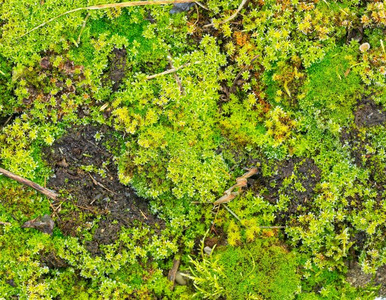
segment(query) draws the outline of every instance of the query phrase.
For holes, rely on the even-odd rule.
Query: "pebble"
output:
[[[48,214],[45,215],[37,218],[26,222],[22,225],[22,228],[33,228],[38,230],[44,233],[48,233],[48,234],[52,235],[53,229],[55,224],[54,222]]]
[[[359,48],[361,52],[365,52],[370,49],[370,44],[368,43],[363,43]]]
[[[175,280],[177,284],[178,283],[180,285],[186,285],[187,283],[187,282],[181,274],[180,272],[177,272],[175,276]]]
[[[178,4],[174,4],[173,8],[170,10],[170,14],[174,14],[179,13],[186,11],[188,11],[193,5],[194,7],[194,3],[176,3]]]
[[[203,251],[204,249],[204,251],[207,255],[211,255],[212,251],[212,248],[211,248],[207,246],[205,247],[204,247]]]

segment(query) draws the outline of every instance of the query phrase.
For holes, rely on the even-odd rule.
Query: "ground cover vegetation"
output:
[[[385,239],[386,197],[386,0],[336,0],[205,0],[171,15],[172,4],[73,10],[118,2],[111,0],[0,0],[0,159],[1,167],[56,192],[60,196],[53,200],[4,176],[0,177],[0,299],[372,299],[386,294],[386,244]]]

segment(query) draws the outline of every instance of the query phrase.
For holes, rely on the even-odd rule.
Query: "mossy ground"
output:
[[[241,1],[207,0],[183,13],[170,15],[171,5],[161,5],[76,11],[28,32],[42,23],[71,9],[115,1],[2,0],[0,4],[0,161],[2,167],[58,192],[61,196],[55,202],[1,175],[0,182],[0,298],[11,299],[246,299],[372,299],[385,293],[386,147],[386,50],[386,1],[344,1],[250,0],[237,12]],[[252,167],[259,171],[249,178],[237,197],[228,203],[213,208],[213,203]],[[27,221],[46,214],[54,218],[55,227],[52,235],[21,226]],[[187,285],[173,285],[167,277],[175,259],[180,259],[180,272],[190,279]],[[214,248],[210,256],[203,251],[204,246]]]

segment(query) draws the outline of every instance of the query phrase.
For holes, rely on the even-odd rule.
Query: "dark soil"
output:
[[[276,203],[279,198],[279,192],[290,197],[291,201],[286,209],[278,213],[275,225],[285,225],[290,221],[292,217],[295,217],[304,210],[307,209],[308,211],[312,210],[311,201],[315,193],[315,188],[321,177],[321,172],[312,159],[291,158],[291,159],[278,163],[276,167],[276,172],[271,176],[259,176],[252,184],[251,188],[260,194],[262,190],[262,196],[267,200],[273,204]],[[283,185],[284,181],[293,175],[296,177],[286,186]],[[299,189],[295,187],[295,183],[300,183],[303,188]]]
[[[379,175],[384,173],[385,170],[379,170],[379,163],[375,158],[374,160],[375,154],[367,154],[366,145],[371,146],[371,140],[360,131],[360,127],[369,127],[379,125],[386,125],[386,111],[383,110],[381,105],[377,105],[372,99],[363,99],[358,103],[355,115],[355,124],[357,128],[351,128],[343,131],[340,139],[342,144],[348,147],[351,154],[357,166],[367,168],[371,171],[370,180],[375,182],[373,183],[386,183],[386,177]]]
[[[118,90],[121,84],[123,79],[125,76],[127,61],[126,62],[127,57],[127,53],[126,49],[119,49],[115,48],[112,52],[109,64],[109,68],[105,75],[104,84],[108,84],[111,83],[112,85],[112,89],[114,92]]]
[[[4,127],[8,124],[11,124],[15,118],[21,115],[22,114],[18,114],[14,113],[14,114],[3,116],[0,117],[0,128],[3,127]]]
[[[376,126],[381,126],[380,130],[383,130],[386,120],[386,114],[381,105],[377,105],[372,99],[362,99],[358,104],[355,113],[355,123],[353,127],[343,131],[340,138],[341,143],[348,149],[355,164],[360,168],[369,170],[369,177],[366,184],[377,192],[373,209],[381,209],[386,189],[386,168],[384,162],[379,158],[379,149],[373,153],[368,153],[367,146],[373,147],[373,143],[371,138],[371,134],[367,134],[363,132],[365,128]],[[364,231],[359,231],[354,235],[352,240],[355,244],[352,248],[352,258],[360,255],[368,241],[369,237]],[[349,204],[347,208],[350,211],[354,210],[358,211],[367,209],[363,203],[365,202],[362,195],[356,194],[347,198]],[[358,274],[359,282],[361,277]],[[358,182],[359,185],[364,183]]]
[[[82,230],[88,228],[97,218],[101,217],[95,230],[91,241],[87,242],[87,248],[96,255],[100,250],[99,246],[112,243],[118,238],[121,228],[133,225],[147,224],[157,230],[163,227],[163,223],[149,212],[148,203],[145,199],[138,197],[131,188],[121,184],[117,177],[117,170],[112,152],[119,144],[117,139],[110,134],[108,127],[101,127],[85,126],[71,130],[64,136],[55,142],[51,148],[44,149],[45,156],[48,163],[54,168],[55,174],[48,182],[48,188],[61,192],[64,196],[60,202],[54,204],[57,218],[56,223],[64,235],[78,236]],[[100,133],[102,137],[98,142],[95,136]],[[86,166],[93,166],[91,171],[85,170]],[[98,170],[105,173],[100,175]]]
[[[54,252],[42,252],[44,253],[40,253],[40,260],[43,265],[49,267],[50,269],[57,268],[64,268],[70,266],[64,260],[56,256]]]
[[[340,140],[342,144],[348,148],[354,161],[357,166],[362,167],[363,167],[362,154],[364,154],[366,150],[365,149],[365,142],[361,140],[360,135],[360,133],[358,129],[352,129],[350,130],[343,130],[341,136]]]
[[[348,29],[347,34],[346,41],[348,45],[352,40],[360,42],[362,41],[364,34],[363,26],[360,26],[356,27]]]
[[[385,191],[386,183],[386,169],[383,165],[382,161],[380,161],[378,156],[378,152],[373,153],[369,154],[365,146],[371,146],[372,142],[368,136],[364,136],[357,128],[351,128],[353,129],[343,131],[340,139],[342,144],[347,147],[355,164],[359,167],[368,169],[370,172],[369,180],[371,183],[370,185],[377,189],[380,195]],[[355,200],[360,200],[358,199],[352,199]]]
[[[358,105],[358,107],[355,113],[355,124],[359,127],[368,127],[383,124],[386,120],[386,112],[383,110],[381,105],[377,105],[373,100],[369,99],[363,99]]]
[[[362,99],[355,113],[355,123],[356,127],[348,129],[343,131],[340,139],[342,144],[348,148],[355,163],[359,167],[370,170],[370,177],[371,185],[378,189],[380,194],[385,190],[386,180],[386,170],[377,156],[378,153],[373,153],[369,154],[366,147],[372,145],[371,137],[363,134],[360,129],[362,127],[370,127],[380,125],[386,125],[386,111],[383,111],[382,106],[376,104],[373,100],[367,99]]]
[[[225,246],[227,243],[227,237],[226,233],[223,229],[222,227],[218,227],[214,225],[212,225],[211,230],[211,236],[205,238],[204,245],[209,247],[212,248],[216,245],[217,247],[220,246]],[[201,246],[201,239],[200,241],[195,244],[199,247],[196,248],[200,248]]]
[[[369,274],[365,274],[361,269],[360,265],[356,263],[348,270],[347,275],[347,280],[352,286],[357,287],[364,287],[371,283],[371,282],[380,287],[379,294],[380,297],[386,297],[386,266],[383,266],[378,269],[375,275]]]

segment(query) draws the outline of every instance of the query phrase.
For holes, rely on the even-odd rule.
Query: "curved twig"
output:
[[[151,75],[146,77],[146,80],[154,79],[154,78],[168,74],[174,73],[192,64],[193,63],[186,63],[176,68],[173,68],[163,72],[157,74]],[[194,64],[197,64],[201,62],[199,62],[194,62]]]
[[[219,23],[220,25],[228,22],[234,19],[240,12],[246,4],[249,1],[247,0],[243,0],[237,9],[235,13],[226,19],[224,20]],[[213,23],[202,26],[205,28],[210,27],[215,25]]]
[[[240,177],[239,176],[236,180],[237,183],[230,188],[224,192],[224,195],[213,203],[215,206],[218,205],[230,202],[231,201],[239,195],[240,195],[241,191],[242,188],[247,186],[247,179],[252,176],[256,174],[258,171],[257,167],[252,167],[254,168],[249,169],[247,173],[246,173]],[[238,188],[238,192],[233,192],[234,188]]]

